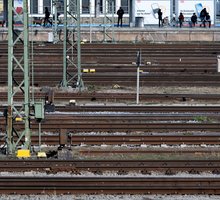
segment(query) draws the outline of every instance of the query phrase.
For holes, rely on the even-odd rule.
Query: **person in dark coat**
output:
[[[211,19],[209,13],[207,12],[205,20],[205,22],[208,22],[209,26],[210,29],[211,27]]]
[[[52,26],[52,22],[49,20],[50,14],[49,9],[48,11],[48,7],[45,7],[45,12],[44,25],[45,28],[46,23],[50,23],[51,27]]]
[[[122,8],[121,6],[117,12],[118,18],[118,22],[117,26],[119,27],[119,23],[122,28],[122,22],[124,11]]]
[[[201,20],[202,22],[203,20],[203,18],[204,20],[207,14],[207,12],[206,8],[203,8],[200,13],[200,16],[199,16]]]
[[[203,25],[205,27],[206,27],[205,20],[206,20],[207,12],[206,8],[202,9],[202,11],[200,13],[200,17],[202,24],[201,22],[200,27]]]
[[[197,22],[197,17],[195,13],[193,13],[193,15],[191,17],[192,26],[196,27],[195,26],[195,25]]]
[[[162,13],[161,9],[158,9],[158,17],[159,23],[159,27],[163,25],[163,21],[162,16],[163,13]]]

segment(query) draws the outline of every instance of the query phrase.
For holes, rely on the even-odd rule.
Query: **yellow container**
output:
[[[16,117],[15,121],[22,121],[22,118],[18,117]]]
[[[20,150],[18,150],[17,153],[17,157],[20,158],[27,158],[31,156],[30,154],[30,150],[24,149]]]

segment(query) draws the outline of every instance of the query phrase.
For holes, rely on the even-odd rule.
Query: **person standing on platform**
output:
[[[191,22],[193,27],[195,27],[195,25],[197,22],[197,17],[195,13],[193,13],[193,15],[191,17]]]
[[[49,20],[50,14],[49,9],[48,11],[48,7],[45,7],[45,12],[44,25],[43,25],[45,28],[46,23],[50,23],[51,27],[52,26],[52,22]]]
[[[163,26],[163,22],[162,15],[163,14],[161,10],[162,9],[158,9],[158,15],[159,23],[159,27],[162,26]]]
[[[183,12],[181,12],[178,18],[179,20],[180,29],[182,26],[184,21],[184,17],[182,13]]]
[[[205,7],[200,13],[200,18],[201,22],[200,27],[204,26],[205,28],[206,26],[206,24],[208,12],[207,11]],[[208,16],[209,20],[210,22],[210,16]]]
[[[207,12],[206,8],[203,8],[200,13],[200,16],[199,16],[201,20],[202,24],[205,19],[207,14]]]
[[[122,28],[122,22],[124,11],[122,8],[121,6],[117,12],[118,18],[118,22],[117,27],[119,27],[119,23]]]
[[[207,12],[205,20],[205,22],[208,22],[209,26],[210,29],[211,27],[211,19],[209,13]]]

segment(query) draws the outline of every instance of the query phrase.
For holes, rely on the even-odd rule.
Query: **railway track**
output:
[[[94,145],[100,145],[104,144],[115,145],[119,144],[136,145],[140,145],[144,144],[149,145],[160,145],[164,144],[171,145],[179,145],[183,144],[196,145],[219,145],[220,141],[219,134],[219,130],[220,126],[219,121],[219,106],[134,106],[71,106],[58,108],[58,110],[65,110],[70,112],[57,112],[46,115],[45,120],[41,122],[42,133],[42,143],[49,145],[60,145],[60,137],[65,138],[66,142],[65,144],[72,145],[79,145],[83,144]],[[35,120],[31,120],[30,127],[32,131],[32,144],[34,145],[38,144],[38,124]],[[3,116],[0,116],[0,130],[4,134],[6,131],[5,120]],[[13,123],[17,131],[21,131],[23,127],[23,123],[21,121]],[[1,144],[4,144],[4,138],[2,133]]]
[[[114,177],[55,177],[0,177],[0,193],[7,194],[75,194],[156,194],[215,194],[220,194],[220,178],[212,178],[208,177],[204,178],[189,178],[175,177],[171,178],[165,177],[152,177],[154,178],[146,177],[123,177],[118,178]]]
[[[214,113],[218,114],[220,111],[220,106],[216,105],[199,105],[193,106],[183,105],[171,106],[149,105],[146,106],[142,105],[141,106],[135,105],[117,105],[113,106],[109,105],[90,105],[74,106],[68,105],[70,106],[64,105],[66,106],[58,106],[56,107],[58,111],[67,112],[76,112],[74,111],[81,112],[122,112],[129,113],[127,112],[136,113],[186,113],[196,113],[200,114],[205,113]]]
[[[69,101],[73,99],[80,102],[80,101],[97,102],[116,102],[120,103],[121,102],[135,102],[136,100],[136,93],[121,93],[116,91],[115,93],[88,92],[76,93],[55,92],[54,94],[54,98],[55,104],[58,103],[69,104]],[[168,101],[185,102],[194,100],[195,101],[205,101],[203,102],[218,101],[220,98],[220,94],[170,94],[147,94],[141,93],[139,97],[141,103],[149,102],[159,102],[163,101],[164,102]],[[42,92],[35,92],[33,96],[37,99],[45,99],[46,93]],[[15,102],[19,102],[23,101],[23,94],[19,93],[17,93],[14,98]],[[6,103],[7,99],[7,92],[1,92],[1,101]],[[30,96],[32,96],[32,93],[30,93]],[[2,105],[0,105],[1,109]]]
[[[123,146],[130,145],[191,145],[220,145],[219,130],[220,126],[219,119],[220,106],[114,106],[78,106],[64,105],[71,99],[90,101],[135,101],[136,94],[118,94],[96,93],[79,93],[75,94],[57,93],[54,101],[64,103],[56,107],[57,113],[46,113],[46,120],[42,121],[42,131],[47,134],[42,134],[42,143],[50,145],[60,145],[60,137],[67,137],[67,145],[78,146],[82,144],[93,145],[119,145]],[[82,46],[82,70],[84,83],[87,87],[106,86],[136,86],[136,56],[139,49],[142,53],[140,80],[140,86],[219,86],[219,75],[217,71],[217,56],[220,52],[220,44],[179,44],[175,45],[171,44],[119,45],[87,44]],[[0,194],[66,194],[83,193],[92,194],[96,193],[115,194],[147,194],[151,193],[162,194],[220,194],[220,179],[215,177],[191,177],[187,178],[177,177],[71,177],[4,177],[0,176]],[[36,171],[50,173],[68,172],[78,175],[84,170],[100,175],[107,171],[114,171],[119,175],[124,175],[132,171],[147,175],[154,171],[161,171],[168,176],[181,171],[196,174],[209,171],[213,174],[220,174],[218,159],[206,160],[93,160],[64,160],[56,161],[49,159],[47,160],[27,160],[23,161],[7,160],[0,160],[1,171]],[[55,45],[47,44],[43,46],[34,45],[34,58],[35,86],[58,86],[62,78],[62,45]],[[78,153],[87,156],[117,154],[167,155],[173,153],[177,156],[181,154],[192,156],[213,154],[216,159],[220,153],[218,148],[200,148],[158,149],[134,148],[129,150],[121,148],[113,150],[105,149],[79,149]],[[141,94],[139,99],[144,102],[148,101],[169,100],[184,102],[189,100],[218,101],[220,94]],[[7,44],[3,43],[0,48],[1,55],[0,62],[0,86],[7,86]],[[38,145],[38,124],[35,120],[31,120],[30,127],[34,134],[32,138],[32,145]],[[6,122],[2,112],[0,112],[0,132],[5,133]],[[23,123],[18,121],[13,125],[19,133],[23,129]],[[1,92],[1,102],[5,102],[7,98],[7,92]],[[21,80],[21,73],[14,70],[15,80]],[[21,57],[23,50],[18,46],[14,53]],[[39,92],[34,94],[36,98],[45,98],[45,93]],[[23,95],[15,95],[15,100],[20,104]],[[83,69],[95,69],[95,73],[85,73]],[[115,132],[123,132],[127,135],[110,135]],[[172,132],[182,132],[177,135],[171,135]],[[1,137],[1,145],[6,138]],[[99,133],[94,135],[88,134],[92,132]],[[1,111],[5,108],[2,104]],[[70,73],[76,73],[73,69]]]
[[[145,145],[188,145],[220,145],[220,136],[216,133],[211,135],[207,133],[204,135],[196,135],[196,134],[188,136],[183,134],[181,135],[177,135],[176,136],[174,132],[173,135],[168,134],[162,135],[137,135],[139,134],[131,135],[104,135],[100,134],[92,135],[89,134],[85,135],[77,135],[71,134],[67,136],[66,145],[79,146],[83,144],[84,145],[134,145],[138,146]],[[41,144],[52,146],[56,146],[61,144],[59,133],[52,135],[41,135]],[[39,145],[39,135],[32,135],[31,140],[32,145]],[[0,136],[0,143],[2,146],[5,142],[4,136]]]
[[[63,116],[70,114],[71,116],[83,114],[86,115],[92,114],[97,115],[98,113],[103,114],[117,114],[142,113],[142,114],[157,113],[174,115],[179,113],[180,115],[185,113],[190,115],[190,113],[199,115],[200,114],[216,114],[217,117],[220,110],[220,106],[218,105],[185,105],[164,105],[166,106],[158,105],[126,105],[128,104],[122,105],[107,105],[103,104],[85,105],[69,105],[69,102],[68,105],[59,105],[55,106],[55,108],[58,113],[55,112],[54,114],[60,115],[62,114],[60,112],[63,112]],[[1,105],[2,111],[3,111],[6,106]],[[17,103],[16,106],[21,107],[20,102],[17,106]],[[52,112],[51,115],[47,115],[50,116],[54,115],[53,114]],[[0,117],[2,117],[1,113]]]
[[[140,145],[144,144],[149,145],[160,145],[164,144],[171,145],[179,145],[183,144],[192,145],[198,145],[205,144],[216,145],[220,144],[220,136],[215,135],[209,136],[206,135],[202,136],[178,136],[168,135],[150,136],[136,135],[128,136],[113,136],[99,135],[95,136],[87,135],[77,136],[73,135],[69,138],[71,138],[71,144],[74,145],[88,144],[89,145],[100,145],[104,144],[111,145],[125,145],[123,144],[132,145]]]
[[[220,174],[220,160],[194,160],[190,159],[184,160],[185,159],[177,160],[174,159],[170,160],[165,159],[155,160],[157,159],[140,160],[136,159],[136,160],[102,160],[80,160],[76,159],[72,160],[61,160],[53,159],[45,160],[47,159],[29,160],[17,160],[7,159],[5,160],[0,160],[0,166],[2,172],[26,172],[30,171],[41,172],[45,172],[49,174],[54,174],[62,172],[66,172],[74,174],[82,174],[86,171],[96,174],[102,174],[109,171],[115,172],[119,175],[125,175],[130,172],[134,172],[142,174],[146,174],[150,175],[154,172],[158,172],[162,173],[166,175],[172,175],[181,172],[186,172],[192,174],[199,174],[203,172],[207,172],[215,174]]]
[[[43,132],[54,133],[66,132],[67,133],[90,132],[124,132],[131,133],[136,131],[140,131],[144,133],[157,132],[170,132],[180,131],[184,132],[191,131],[196,131],[212,133],[218,133],[220,128],[219,117],[219,106],[162,106],[164,107],[158,106],[70,106],[68,107],[62,106],[57,108],[58,111],[63,109],[69,112],[57,112],[46,115],[45,119],[41,123]],[[0,117],[0,131],[5,132],[6,122],[2,114]],[[35,120],[31,120],[30,127],[34,132],[38,132],[38,124]],[[14,126],[18,131],[22,129],[23,125],[22,121],[16,121]]]
[[[199,87],[203,86],[216,87],[220,85],[219,80],[220,75],[216,73],[214,74],[179,74],[175,73],[169,74],[154,73],[148,74],[149,73],[144,73],[140,75],[140,87],[153,86],[195,86]],[[123,73],[120,74],[116,72],[117,73],[110,73],[102,74],[104,73],[84,74],[82,77],[85,85],[90,87],[91,86],[113,86],[117,84],[121,87],[128,86],[136,86],[136,73],[131,74]],[[62,79],[62,74],[56,72],[53,74],[52,72],[50,77],[46,76],[47,73],[37,74],[35,78],[35,86],[41,87],[42,86],[59,86]],[[0,85],[3,86],[7,85],[7,73],[5,73],[1,79]],[[22,80],[19,76],[16,80],[20,81]],[[73,87],[75,85],[69,85]]]
[[[42,130],[43,132],[54,133],[60,133],[63,128],[67,132],[71,133],[88,132],[125,132],[129,133],[139,131],[144,133],[155,132],[159,131],[159,132],[190,131],[197,131],[206,132],[204,131],[218,133],[220,126],[220,122],[214,122],[207,120],[204,116],[205,122],[185,121],[166,121],[150,122],[143,120],[139,117],[135,116],[136,120],[131,120],[133,119],[128,120],[121,118],[122,119],[108,120],[109,119],[104,120],[100,118],[96,120],[79,120],[75,121],[71,119],[69,120],[63,120],[63,118],[56,117],[51,120],[46,120],[41,122]],[[38,132],[38,123],[35,121],[31,121],[30,126],[33,132]],[[16,130],[21,131],[23,127],[23,122],[15,122],[14,126]],[[5,120],[1,121],[0,131],[3,132],[5,131]],[[203,119],[203,117],[200,118]]]
[[[99,124],[95,123],[84,123],[86,122],[76,124],[70,123],[67,122],[63,123],[62,119],[59,121],[54,121],[50,123],[46,123],[46,125],[42,124],[42,131],[59,133],[63,129],[65,129],[69,131],[74,133],[77,132],[129,132],[140,131],[145,132],[160,131],[160,132],[164,131],[168,132],[173,131],[201,131],[218,132],[220,128],[220,124],[214,124],[210,123],[202,124],[188,123],[190,124],[181,123],[177,124],[171,123],[150,123],[140,124],[139,122],[133,123],[129,122],[122,124],[120,122],[112,124],[108,123]],[[31,129],[37,131],[38,129],[38,124],[33,124],[32,126],[31,124]],[[21,126],[14,126],[19,128],[16,130],[22,130]]]
[[[143,71],[140,75],[140,82],[141,86],[168,86],[172,85],[177,86],[219,86],[219,75],[217,72],[217,55],[220,54],[220,45],[197,44],[188,45],[180,44],[156,44],[152,45],[148,44],[127,44],[129,45],[121,44],[84,44],[82,47],[82,73],[84,69],[95,69],[95,73],[83,73],[83,78],[84,82],[87,86],[91,85],[106,86],[117,84],[121,86],[135,86],[136,82],[136,66],[134,63],[136,60],[137,51],[141,49],[142,55],[142,61],[141,70]],[[35,85],[40,86],[57,86],[62,80],[62,64],[63,60],[62,55],[62,45],[58,44],[54,45],[46,44],[43,47],[38,45],[34,45],[34,52],[35,78],[34,76]],[[7,85],[7,59],[1,57],[0,62],[0,72],[1,76],[0,81],[0,85]],[[0,50],[1,54],[7,56],[7,49],[3,44]],[[17,80],[21,79],[21,74],[15,70],[14,76]],[[22,50],[18,47],[15,51],[16,54],[21,55]],[[77,73],[73,69],[70,73]],[[48,77],[48,72],[51,75]],[[51,57],[54,59],[47,59]]]

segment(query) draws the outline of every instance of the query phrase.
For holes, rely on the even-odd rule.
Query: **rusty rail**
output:
[[[51,177],[0,177],[0,193],[3,194],[71,194],[116,194],[158,194],[220,194],[220,178],[212,178],[208,177],[204,178],[199,178],[161,177],[120,177],[122,178],[110,177]]]

